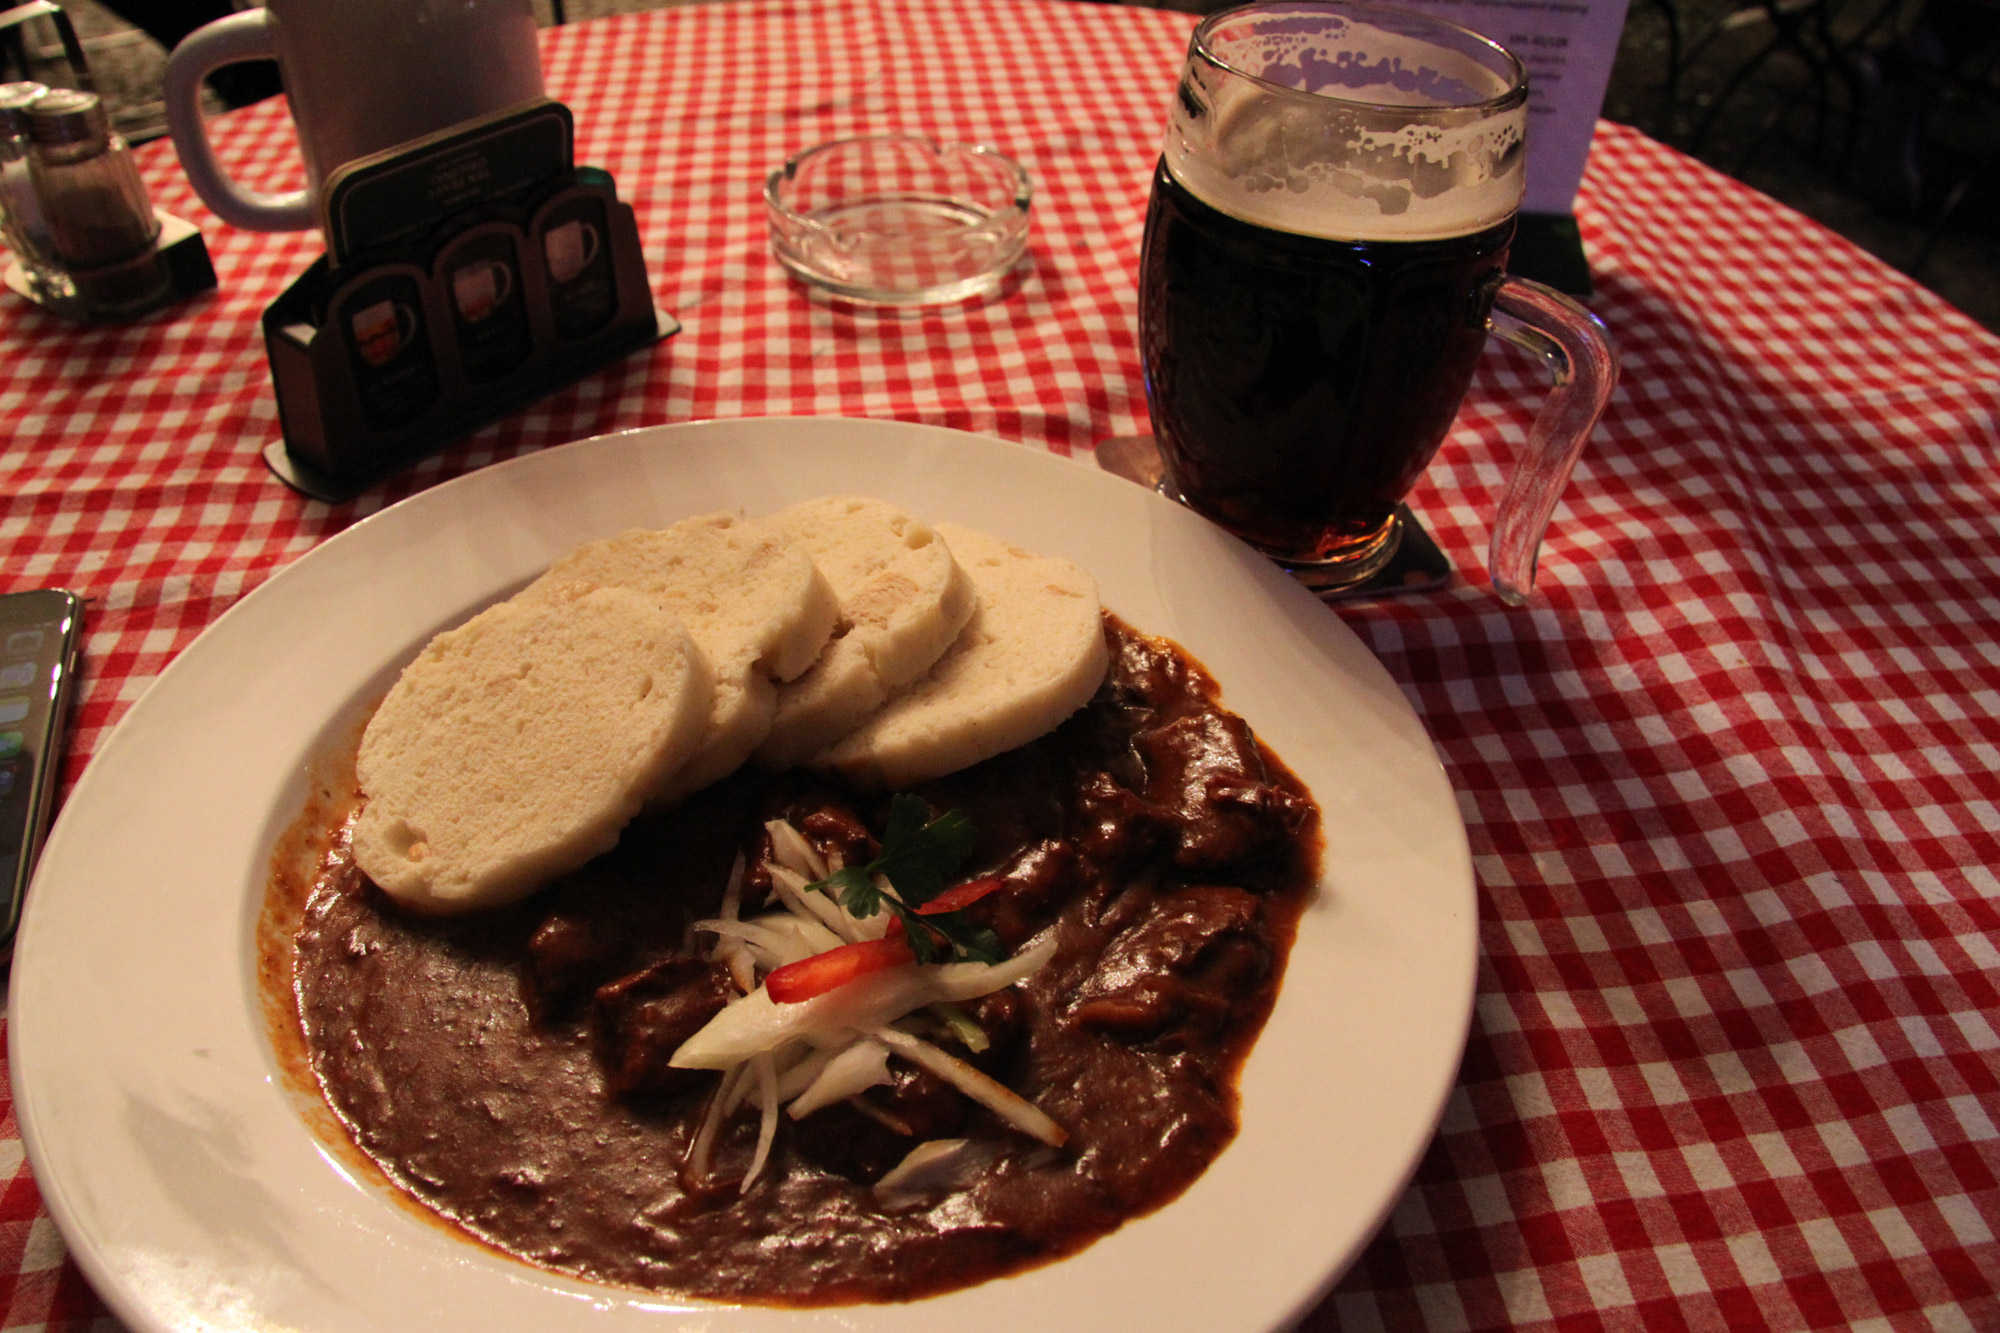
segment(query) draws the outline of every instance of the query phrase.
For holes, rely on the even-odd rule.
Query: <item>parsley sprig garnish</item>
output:
[[[994,934],[970,921],[961,910],[921,916],[917,910],[942,893],[972,848],[976,832],[967,814],[954,810],[931,819],[924,801],[905,792],[894,795],[879,855],[865,866],[848,867],[808,886],[808,891],[825,891],[857,918],[867,918],[886,908],[901,919],[910,948],[920,963],[963,961],[997,963],[1005,957]],[[894,895],[883,893],[873,879],[880,873],[894,889]]]

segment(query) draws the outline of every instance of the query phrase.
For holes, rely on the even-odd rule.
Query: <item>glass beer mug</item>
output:
[[[1445,21],[1376,4],[1296,0],[1225,10],[1196,27],[1174,101],[1146,222],[1139,305],[1147,394],[1168,491],[1326,591],[1359,585],[1389,563],[1402,536],[1395,512],[1451,428],[1488,330],[1545,356],[1556,381],[1500,502],[1489,558],[1495,591],[1517,605],[1532,591],[1537,550],[1555,504],[1616,380],[1616,357],[1595,317],[1558,292],[1504,273],[1524,181],[1527,83],[1521,62],[1497,44]]]

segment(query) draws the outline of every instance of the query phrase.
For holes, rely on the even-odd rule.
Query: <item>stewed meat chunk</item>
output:
[[[592,1000],[592,1031],[608,1086],[615,1092],[645,1091],[673,1095],[713,1080],[707,1072],[672,1068],[668,1062],[676,1049],[711,1020],[736,994],[727,969],[718,963],[695,957],[672,957],[598,988]]]
[[[1234,1006],[1270,971],[1271,949],[1256,933],[1259,903],[1255,895],[1231,886],[1200,886],[1159,893],[1110,943],[1095,974],[1080,989],[1070,1012],[1081,1023],[1130,1037],[1154,1037],[1171,1028],[1214,1030],[1231,1017]]]
[[[1254,736],[1242,718],[1230,714],[1202,713],[1178,718],[1160,727],[1139,732],[1133,744],[1146,763],[1148,777],[1144,793],[1149,802],[1170,811],[1178,839],[1173,862],[1184,870],[1208,872],[1239,861],[1290,837],[1306,814],[1296,795],[1270,782]]]

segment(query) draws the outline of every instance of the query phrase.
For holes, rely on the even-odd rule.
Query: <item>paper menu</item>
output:
[[[1397,4],[1452,21],[1501,43],[1521,59],[1529,71],[1530,91],[1526,193],[1521,208],[1524,213],[1569,214],[1580,185],[1626,14],[1627,0],[1395,0]]]

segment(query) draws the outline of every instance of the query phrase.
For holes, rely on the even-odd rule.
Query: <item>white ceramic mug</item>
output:
[[[596,256],[599,243],[597,228],[577,219],[550,228],[544,236],[544,251],[552,278],[558,284],[568,283],[579,275]]]
[[[391,361],[413,340],[418,327],[416,314],[408,305],[385,298],[351,314],[350,325],[356,346],[367,364],[378,369]]]
[[[197,30],[179,44],[168,61],[164,83],[166,117],[181,162],[198,195],[222,220],[251,231],[299,230],[317,226],[320,183],[342,165],[420,137],[540,98],[544,88],[531,0],[268,0],[268,8],[231,15]],[[306,188],[277,195],[246,189],[221,170],[204,130],[199,102],[202,78],[221,65],[266,58],[278,61],[305,164]]]
[[[482,260],[457,269],[452,276],[454,300],[460,315],[468,323],[477,323],[489,317],[510,295],[512,284],[512,266],[498,260]]]

